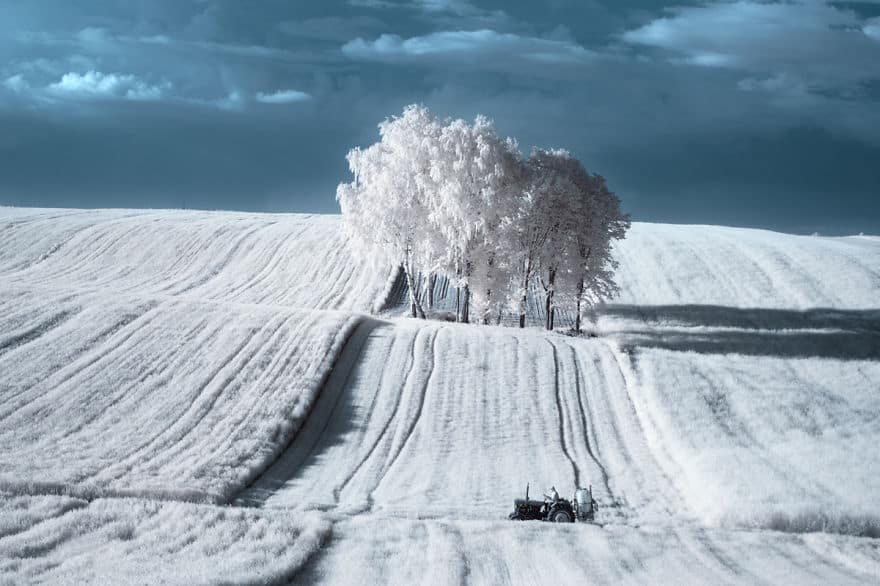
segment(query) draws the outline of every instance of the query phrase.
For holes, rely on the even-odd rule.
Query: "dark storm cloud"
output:
[[[868,2],[664,2],[657,0],[552,0],[542,3],[483,0],[226,1],[0,1],[0,203],[30,205],[188,207],[335,212],[334,185],[347,178],[346,150],[376,140],[376,123],[411,102],[424,102],[442,116],[492,115],[501,131],[519,137],[521,145],[565,146],[581,156],[592,170],[604,173],[637,219],[747,224],[799,231],[880,232],[877,187],[880,181],[880,4]]]

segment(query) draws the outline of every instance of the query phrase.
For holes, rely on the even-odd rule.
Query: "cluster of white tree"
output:
[[[398,116],[379,124],[381,141],[365,149],[355,148],[346,156],[355,179],[339,185],[337,192],[346,231],[357,252],[368,259],[399,262],[406,277],[413,317],[426,317],[415,286],[418,274],[426,276],[428,306],[433,304],[433,285],[438,275],[446,276],[456,288],[458,321],[490,323],[509,311],[518,312],[520,328],[524,326],[529,289],[537,283],[543,288],[547,328],[552,330],[555,310],[565,304],[576,310],[576,329],[580,329],[583,314],[617,291],[611,247],[614,240],[624,238],[630,219],[621,212],[619,199],[608,189],[602,176],[588,173],[567,151],[536,149],[525,159],[513,139],[499,137],[491,121],[479,115],[471,125],[463,120],[439,120],[423,106],[410,105]]]

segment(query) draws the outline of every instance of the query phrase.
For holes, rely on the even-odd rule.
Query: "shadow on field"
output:
[[[694,305],[652,306],[610,305],[602,309],[602,315],[645,323],[648,327],[622,330],[618,335],[624,348],[635,349],[640,347],[719,354],[736,354],[790,358],[809,357],[829,358],[841,360],[880,360],[880,309],[857,310],[814,309],[804,311],[756,308],[741,309],[722,306]],[[701,328],[691,332],[684,328]],[[718,332],[710,328],[727,328]]]
[[[364,346],[373,331],[386,322],[365,317],[348,339],[335,362],[312,408],[288,446],[265,472],[236,497],[235,504],[242,506],[260,506],[299,472],[304,466],[321,465],[320,455],[323,450],[337,442],[344,442],[344,435],[356,425],[356,418],[350,395],[347,391],[351,377],[356,374]]]

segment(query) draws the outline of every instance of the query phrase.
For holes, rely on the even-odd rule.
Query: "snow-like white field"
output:
[[[828,584],[841,585],[876,584],[880,576],[880,549],[875,540],[815,533],[802,535],[767,532],[721,531],[681,525],[634,527],[622,525],[544,525],[536,522],[515,524],[502,521],[468,521],[358,518],[334,523],[332,546],[318,555],[298,576],[301,584],[322,583],[343,585],[382,584],[394,585],[425,584],[449,585],[466,584],[633,584],[750,584]]]
[[[777,308],[796,310],[820,307],[843,309],[878,309],[877,293],[880,288],[880,252],[877,239],[864,237],[838,238],[788,235],[764,230],[740,228],[634,223],[626,239],[617,245],[615,255],[620,264],[616,277],[622,291],[615,303],[659,306],[691,304],[740,308]]]
[[[815,357],[785,358],[640,349],[632,355],[638,366],[629,394],[642,416],[643,427],[659,463],[701,521],[713,525],[735,525],[795,531],[822,530],[880,537],[880,500],[877,495],[880,466],[880,360],[845,360]]]
[[[100,499],[90,503],[81,500],[74,507],[61,496],[0,498],[0,517],[20,518],[23,511],[37,510],[41,514],[20,525],[15,533],[5,535],[0,543],[0,584],[84,584],[91,583],[114,584],[267,584],[291,579],[318,549],[330,532],[330,524],[316,515],[293,515],[277,510],[270,514],[254,509],[234,508],[134,499]]]
[[[176,300],[159,301],[94,295],[56,295],[12,290],[0,321],[7,333],[0,346],[0,489],[16,493],[53,491],[86,497],[103,495],[159,497],[199,501],[225,501],[263,470],[286,446],[304,418],[347,335],[360,318],[352,314]]]
[[[171,583],[265,581],[348,583],[877,583],[880,575],[880,332],[880,239],[789,236],[760,230],[636,223],[617,251],[622,296],[599,314],[595,339],[516,329],[399,319],[405,309],[393,269],[359,265],[348,256],[336,217],[124,210],[78,211],[0,208],[0,490],[0,581],[137,582],[155,559],[156,576]],[[552,483],[567,497],[576,485],[591,484],[600,506],[595,526],[503,522],[528,481],[535,496]],[[442,286],[439,310],[455,302]],[[540,302],[533,300],[533,323],[540,320]]]
[[[457,324],[427,325],[413,321],[398,323],[364,323],[340,363],[353,363],[351,370],[336,368],[296,443],[241,500],[248,503],[285,508],[303,506],[349,512],[391,513],[433,518],[488,519],[504,518],[511,507],[511,499],[524,493],[526,485],[543,480],[570,494],[575,486],[593,484],[595,496],[603,506],[602,521],[666,521],[678,506],[641,433],[637,414],[627,400],[625,381],[613,352],[605,342],[499,328],[477,328]],[[655,486],[648,494],[645,485]]]
[[[338,216],[215,212],[108,210],[21,210],[0,207],[0,272],[5,286],[59,288],[66,292],[87,290],[102,293],[129,293],[157,297],[184,297],[204,301],[223,301],[304,308],[368,311],[382,298],[389,274],[352,262],[340,232]]]

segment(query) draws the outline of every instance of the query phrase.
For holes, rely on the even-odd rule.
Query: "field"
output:
[[[616,251],[622,295],[599,312],[590,338],[565,335],[572,316],[563,313],[557,332],[407,319],[401,281],[393,267],[358,263],[349,254],[336,216],[270,215],[212,212],[0,208],[0,582],[164,582],[177,583],[647,583],[877,583],[880,573],[880,354],[880,237],[822,238],[734,228],[636,223]],[[551,484],[568,498],[576,486],[591,485],[600,508],[595,526],[507,522],[506,516],[529,482],[534,496]],[[442,285],[436,311],[447,311],[455,301]],[[534,300],[530,322],[540,322],[540,303]]]

